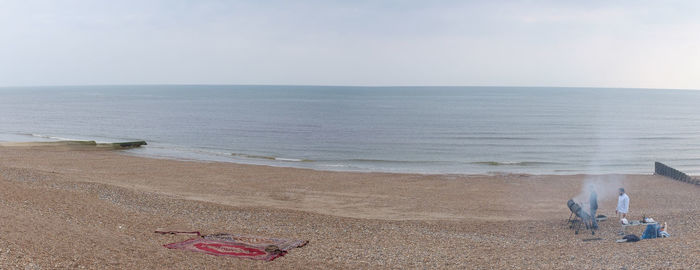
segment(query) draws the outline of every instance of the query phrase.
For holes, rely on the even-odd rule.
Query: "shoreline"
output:
[[[325,169],[290,165],[264,164],[252,162],[248,162],[233,160],[228,161],[220,160],[213,160],[190,158],[169,156],[153,154],[141,154],[125,152],[121,154],[137,157],[156,159],[183,161],[189,162],[216,163],[229,163],[241,165],[260,166],[265,166],[277,168],[284,168],[304,170],[309,170],[321,172],[361,173],[376,173],[399,174],[422,175],[444,175],[467,176],[495,176],[504,175],[557,176],[572,176],[591,175],[595,176],[608,175],[653,175],[653,162],[651,163],[649,173],[644,173],[640,172],[634,173],[616,173],[612,172],[608,173],[603,172],[599,173],[587,173],[583,172],[565,173],[537,173],[498,171],[492,171],[484,173],[479,173],[427,172],[399,171],[366,170],[338,169]],[[314,162],[316,161],[302,160],[300,161],[290,161],[293,162]],[[472,162],[470,163],[478,164],[483,162]],[[493,167],[508,166],[506,165],[499,165]],[[286,162],[282,160],[280,162]]]
[[[653,169],[648,173],[580,173],[564,174],[546,173],[502,172],[497,171],[485,173],[452,173],[424,172],[426,173],[414,172],[376,171],[342,170],[312,168],[267,164],[260,164],[240,162],[235,160],[228,161],[199,159],[149,154],[134,153],[129,150],[136,149],[144,149],[144,147],[135,147],[126,149],[122,149],[100,146],[101,145],[110,145],[119,143],[97,143],[97,148],[94,141],[76,141],[68,140],[66,141],[36,142],[10,142],[0,141],[0,149],[5,148],[23,150],[35,150],[39,151],[46,150],[69,151],[113,151],[117,154],[139,158],[161,160],[167,160],[184,162],[207,163],[232,164],[246,166],[257,166],[298,170],[306,170],[316,172],[350,173],[365,174],[385,174],[427,176],[475,177],[519,176],[595,176],[618,175],[640,176],[647,175],[654,175]],[[308,162],[308,160],[301,160],[293,162]]]
[[[399,173],[428,175],[443,174],[468,175],[489,175],[512,174],[547,175],[612,174],[642,174],[653,173],[653,161],[669,162],[665,160],[656,160],[628,165],[617,168],[617,165],[609,167],[593,169],[587,164],[561,163],[550,161],[529,161],[525,160],[507,161],[490,160],[474,161],[447,161],[443,162],[423,161],[415,164],[411,161],[391,160],[367,160],[366,164],[352,159],[348,160],[342,159],[337,160],[327,159],[314,160],[302,158],[279,156],[272,154],[263,155],[240,153],[224,150],[219,151],[211,149],[186,147],[167,144],[154,143],[151,145],[125,152],[130,155],[151,158],[209,162],[220,162],[250,165],[262,165],[276,167],[307,169],[322,171],[348,172]],[[89,142],[97,141],[101,145],[116,141],[138,141],[139,139],[94,138],[76,135],[72,136],[63,135],[59,136],[54,136],[29,133],[9,133],[0,135],[0,145],[27,144],[44,144],[63,143],[72,141]],[[693,173],[698,173],[694,167],[686,171]],[[381,162],[386,162],[392,165],[384,166]],[[681,168],[687,165],[677,166]]]
[[[636,244],[618,244],[613,210],[616,198],[600,193],[600,213],[610,216],[595,236],[603,240],[583,243],[591,234],[575,234],[565,224],[569,212],[565,202],[579,193],[588,176],[530,175],[434,175],[334,172],[229,163],[209,163],[136,157],[113,151],[78,151],[0,148],[0,266],[48,268],[218,268],[282,269],[297,268],[523,268],[541,269],[574,267],[584,265],[599,269],[640,268],[691,268],[700,264],[700,225],[695,221],[700,214],[700,188],[654,175],[607,175],[629,190],[631,200],[630,218],[640,218],[644,214],[669,223],[671,238],[642,241]],[[200,231],[204,234],[222,232],[310,240],[306,247],[291,250],[289,254],[272,262],[253,261],[166,249],[161,245],[188,239],[184,236],[163,236],[152,233],[156,229]]]

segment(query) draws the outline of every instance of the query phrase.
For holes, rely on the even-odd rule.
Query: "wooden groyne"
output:
[[[110,147],[114,149],[124,149],[135,148],[139,147],[143,145],[147,145],[148,144],[144,141],[130,141],[132,142],[127,142],[107,143],[97,143],[98,148],[99,147]]]
[[[700,180],[692,177],[682,172],[664,164],[659,162],[655,162],[655,174],[667,177],[672,179],[691,184],[700,185]]]
[[[117,150],[135,148],[148,144],[144,141],[134,141],[110,143],[98,143],[94,141],[67,141],[30,142],[0,142],[0,147],[34,148],[47,148],[56,149],[79,150]]]

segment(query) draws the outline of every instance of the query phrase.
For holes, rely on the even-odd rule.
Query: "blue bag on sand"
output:
[[[650,224],[649,226],[648,224],[642,235],[641,239],[650,239],[657,238],[659,234],[659,230],[660,228],[659,224]]]

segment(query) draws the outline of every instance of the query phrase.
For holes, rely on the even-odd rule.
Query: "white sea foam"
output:
[[[273,159],[278,161],[295,162],[301,162],[305,160],[301,159],[291,158],[286,158],[276,157]]]
[[[72,140],[76,140],[74,139],[67,138],[61,137],[53,136],[38,134],[31,134],[31,136],[39,138],[43,138],[47,139],[63,141]]]

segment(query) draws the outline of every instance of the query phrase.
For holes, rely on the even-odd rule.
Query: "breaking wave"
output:
[[[563,163],[549,162],[538,162],[534,161],[514,162],[508,162],[486,161],[479,161],[477,162],[471,162],[471,164],[483,165],[494,166],[535,166],[554,165],[561,164]]]
[[[289,162],[310,162],[314,160],[294,158],[277,157],[273,156],[253,155],[238,153],[231,153],[231,156],[249,159],[258,159],[271,160]]]

